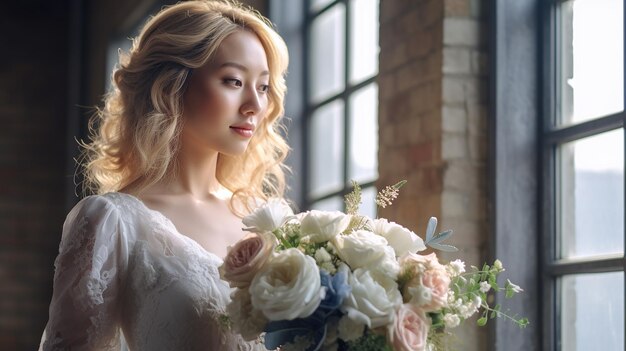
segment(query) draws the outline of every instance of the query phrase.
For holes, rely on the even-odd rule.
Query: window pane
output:
[[[315,12],[320,10],[332,2],[334,1],[332,0],[310,0],[310,10],[314,12]]]
[[[624,243],[624,129],[620,129],[565,144],[560,149],[560,169],[561,255],[564,258],[616,253],[623,253]]]
[[[311,194],[318,195],[340,190],[342,188],[343,180],[344,134],[344,122],[343,124],[344,105],[342,101],[337,100],[320,108],[312,114],[311,121],[309,139],[309,148],[311,157],[309,165],[310,183]]]
[[[344,89],[345,25],[345,7],[343,3],[339,3],[330,9],[314,19],[311,29],[310,72],[310,85],[311,98],[314,102],[318,102],[339,92]]]
[[[350,62],[350,83],[356,83],[377,73],[378,66],[379,42],[378,14],[379,4],[379,0],[353,0],[350,12],[350,51],[351,55]]]
[[[571,124],[623,111],[623,68],[624,64],[623,49],[623,0],[576,0],[565,2],[561,8],[561,63],[556,67],[561,67],[561,113],[560,124]]]
[[[371,84],[354,93],[350,98],[350,123],[349,127],[350,139],[349,177],[359,182],[373,181],[377,178],[378,126],[377,120],[378,112],[378,92],[376,84]]]
[[[370,187],[362,189],[362,202],[360,207],[359,214],[367,216],[371,218],[376,218],[377,212],[377,207],[375,203],[376,193],[377,195],[377,189],[374,187]]]
[[[612,272],[608,273],[572,275],[561,277],[561,306],[560,310],[561,318],[561,350],[624,350],[624,272]]]
[[[334,196],[327,199],[318,201],[313,203],[311,207],[312,209],[326,211],[343,211],[343,203],[344,205],[343,197],[339,196]]]

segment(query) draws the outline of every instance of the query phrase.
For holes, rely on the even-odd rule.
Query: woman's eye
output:
[[[241,80],[233,78],[226,78],[228,79],[224,79],[224,82],[229,84],[234,85],[238,87],[241,87],[243,85]]]
[[[270,87],[268,86],[270,85],[262,85],[261,87],[261,91],[264,92],[268,92]]]

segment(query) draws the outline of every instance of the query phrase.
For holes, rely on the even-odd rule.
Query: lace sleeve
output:
[[[103,196],[94,195],[84,198],[70,212],[65,221],[58,255],[55,261],[55,269],[52,299],[49,308],[49,319],[42,337],[39,350],[120,350],[120,334],[118,322],[118,294],[121,289],[122,278],[127,264],[128,248],[122,230],[117,208]]]

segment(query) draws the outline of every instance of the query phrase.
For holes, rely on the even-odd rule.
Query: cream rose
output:
[[[400,259],[400,263],[402,271],[411,269],[413,278],[407,283],[403,292],[406,301],[408,300],[415,305],[423,309],[427,312],[434,311],[447,305],[449,287],[451,280],[449,274],[444,266],[439,263],[435,254],[421,255],[411,253],[407,253]]]
[[[350,316],[346,314],[342,316],[337,325],[337,330],[339,338],[345,341],[351,341],[356,340],[364,335],[365,327],[366,325],[362,319],[354,320],[349,317]]]
[[[402,303],[402,298],[395,280],[377,271],[372,271],[359,268],[354,271],[349,278],[349,282],[353,292],[342,302],[341,310],[353,321],[357,323],[364,324],[371,328],[375,328],[388,325],[393,321],[395,311]]]
[[[232,301],[228,306],[226,310],[233,323],[233,329],[237,332],[241,334],[246,341],[251,341],[256,339],[263,332],[265,327],[268,322],[267,318],[258,310],[253,308],[250,295],[247,289],[238,289],[231,295]]]
[[[402,304],[396,312],[395,322],[388,327],[388,337],[390,343],[396,351],[422,351],[427,350],[427,337],[430,326],[430,322],[424,311],[410,304]]]
[[[347,235],[341,235],[332,240],[337,252],[338,256],[350,266],[353,270],[359,268],[367,268],[373,270],[378,270],[395,279],[399,271],[399,266],[396,260],[393,248],[389,246],[385,238],[365,230],[359,230]]]
[[[276,198],[271,198],[263,205],[258,208],[253,212],[242,219],[243,224],[246,226],[245,230],[259,233],[264,232],[271,232],[280,227],[289,220],[294,217],[293,211],[283,200]]]
[[[222,279],[228,282],[231,287],[238,287],[242,288],[248,286],[256,274],[265,264],[268,259],[271,255],[275,246],[275,239],[268,234],[252,234],[241,240],[232,247],[230,247],[222,265],[218,268]]]
[[[350,216],[338,211],[325,211],[311,210],[304,215],[301,220],[301,235],[304,237],[309,237],[310,241],[316,243],[324,242],[330,240],[347,229],[350,223],[351,218]]]
[[[401,256],[408,252],[415,253],[426,249],[424,242],[421,238],[411,231],[404,227],[394,222],[388,222],[386,219],[382,218],[373,220],[372,226],[373,232],[387,239],[388,243],[394,250],[397,257]]]
[[[325,288],[321,287],[320,274],[315,261],[312,257],[307,256],[297,249],[290,248],[278,253],[269,260],[262,270],[258,272],[251,283],[249,290],[253,307],[261,311],[269,320],[289,320],[306,317],[312,314],[325,296]]]

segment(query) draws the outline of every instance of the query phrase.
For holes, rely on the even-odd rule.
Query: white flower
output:
[[[496,259],[493,266],[495,268],[499,271],[504,271],[504,269],[502,263],[499,259]]]
[[[394,222],[388,222],[387,219],[382,218],[373,220],[373,232],[386,238],[390,246],[393,247],[396,256],[401,256],[408,252],[415,253],[426,249],[423,239],[418,236],[414,233],[406,228]]]
[[[460,323],[460,318],[456,314],[452,314],[448,313],[443,316],[443,321],[447,329],[448,328],[453,328],[457,327]]]
[[[316,251],[314,255],[315,259],[317,263],[321,264],[324,262],[328,262],[332,260],[332,258],[328,252],[322,247],[317,250]]]
[[[480,281],[480,288],[479,288],[481,292],[485,293],[489,291],[491,289],[491,285],[487,282],[486,281],[482,281],[481,283]]]
[[[460,299],[456,299],[453,303],[450,303],[450,307],[454,309],[456,309],[461,308],[459,307],[463,305],[463,303],[462,299],[458,298]]]
[[[474,308],[479,309],[477,308],[481,306],[482,300],[480,296],[474,296],[474,298],[472,302]]]
[[[387,325],[393,321],[396,309],[402,304],[402,297],[398,289],[397,284],[394,279],[379,272],[358,268],[349,276],[349,283],[352,288],[352,292],[343,302],[341,309],[352,321],[366,325],[371,328],[375,328]]]
[[[454,289],[453,291],[452,289],[448,291],[448,306],[452,308],[455,307],[453,306],[456,300],[456,295],[455,297]]]
[[[299,249],[290,248],[278,253],[267,262],[263,269],[259,271],[251,283],[249,290],[253,307],[261,311],[269,320],[289,320],[306,317],[313,313],[325,295],[326,288],[321,287],[319,271],[313,258],[305,255]]]
[[[475,313],[477,312],[482,302],[482,300],[479,296],[475,296],[473,300],[459,306],[458,309],[459,313],[462,318],[466,319],[470,317]]]
[[[320,264],[320,268],[326,270],[329,274],[334,275],[337,271],[337,269],[331,261],[327,261]]]
[[[339,338],[345,341],[352,341],[357,339],[361,337],[364,333],[365,325],[361,320],[355,320],[351,319],[348,315],[343,315],[339,321],[338,326],[338,332]]]
[[[507,284],[508,288],[509,288],[515,293],[519,293],[523,291],[523,289],[519,286],[511,282],[507,278]]]
[[[303,237],[307,236],[310,238],[311,242],[318,243],[330,240],[347,229],[350,223],[351,217],[339,211],[325,211],[311,210],[305,214],[301,221],[301,234]]]
[[[365,230],[359,230],[347,235],[342,235],[338,236],[333,240],[339,257],[353,269],[364,268],[379,270],[393,279],[397,277],[400,267],[395,257],[395,253],[392,247],[388,246],[388,242],[385,238]]]
[[[226,311],[233,323],[233,329],[237,332],[241,334],[245,341],[250,341],[255,340],[263,331],[268,321],[259,310],[253,308],[251,304],[251,298],[247,289],[238,289],[231,295],[232,302],[227,305]]]
[[[432,300],[432,289],[419,284],[418,286],[408,288],[408,292],[411,297],[410,303],[414,304],[416,306],[421,306],[430,304]]]
[[[259,233],[266,232],[270,232],[280,227],[293,217],[293,211],[283,200],[276,198],[270,198],[267,203],[260,207],[253,212],[242,219],[243,224],[246,226],[245,230]]]
[[[465,264],[462,260],[458,259],[455,260],[449,263],[448,267],[450,272],[452,276],[457,276],[465,272]]]

